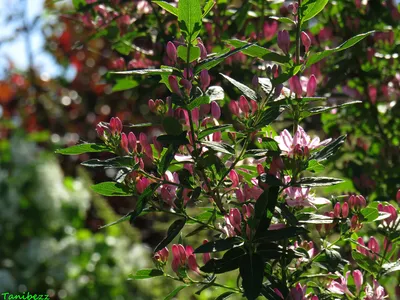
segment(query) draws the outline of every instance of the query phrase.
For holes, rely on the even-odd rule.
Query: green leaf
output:
[[[204,7],[203,9],[204,11],[202,16],[203,18],[207,16],[208,14],[214,6],[216,4],[215,0],[208,0],[208,1]]]
[[[156,252],[167,246],[180,232],[184,226],[186,222],[186,220],[184,217],[183,219],[179,219],[173,222],[168,229],[166,237],[157,245],[154,251],[155,252]]]
[[[312,224],[329,224],[333,223],[334,219],[333,218],[328,216],[311,213],[302,213],[296,216],[298,217],[299,223]]]
[[[157,137],[157,141],[165,145],[170,145],[179,146],[189,144],[189,142],[187,138],[186,139],[187,132],[185,131],[178,135],[179,136],[173,135],[162,135]]]
[[[251,254],[253,255],[248,254],[241,259],[239,268],[242,279],[242,284],[244,291],[244,295],[250,300],[256,299],[259,295],[261,291],[262,287],[264,271],[264,262],[261,256],[257,254]]]
[[[281,84],[287,81],[292,77],[298,73],[301,69],[303,65],[299,64],[301,65],[294,65],[289,68],[284,72],[276,78],[272,79],[272,82],[274,86],[277,86],[279,84]]]
[[[307,232],[309,231],[302,227],[291,226],[293,227],[288,227],[280,229],[274,230],[268,230],[263,232],[257,236],[257,242],[260,242],[261,240],[272,241],[277,241],[298,236],[299,235],[309,233]]]
[[[176,135],[176,136],[180,135],[183,131],[181,123],[176,119],[177,118],[167,116],[167,117],[164,118],[162,124],[164,129],[168,135]]]
[[[227,299],[234,294],[236,293],[234,292],[226,292],[218,296],[215,300],[223,300]]]
[[[300,180],[293,184],[290,185],[294,186],[309,187],[328,186],[338,184],[343,182],[345,182],[341,179],[326,177],[304,177],[300,179]]]
[[[136,81],[131,79],[125,78],[121,78],[123,79],[117,79],[117,83],[113,86],[112,91],[113,92],[123,91],[126,90],[131,89],[137,86],[138,86],[139,83]]]
[[[358,266],[370,273],[371,273],[375,278],[379,271],[379,266],[375,260],[373,260],[367,256],[364,255],[355,250],[352,251],[352,256],[353,258],[356,262]]]
[[[246,45],[251,45],[250,47],[242,51],[243,54],[253,57],[262,58],[263,60],[276,62],[281,63],[286,63],[290,60],[290,56],[284,56],[277,53],[268,49],[262,47],[256,44],[250,44],[246,41],[242,41],[237,39],[231,39],[224,41],[228,44],[235,47],[236,48],[242,47]]]
[[[357,35],[351,38],[339,46],[335,48],[327,50],[313,54],[308,58],[306,66],[308,67],[314,64],[328,56],[334,53],[345,50],[346,49],[351,47],[359,42],[366,37],[374,32],[375,31],[371,31],[369,32]]]
[[[211,149],[217,152],[233,155],[235,154],[235,150],[234,149],[231,145],[223,143],[217,142],[203,141],[202,144],[206,147]]]
[[[314,173],[323,171],[325,169],[324,165],[320,164],[316,159],[311,159],[310,161],[309,159],[306,170],[311,172]]]
[[[398,261],[383,264],[382,267],[382,275],[384,276],[390,273],[400,271],[400,260],[396,260]]]
[[[254,124],[255,129],[260,129],[268,125],[278,118],[281,113],[283,112],[283,108],[276,106],[277,107],[272,107],[267,109],[262,112],[259,121]]]
[[[172,145],[169,145],[167,150],[162,157],[160,163],[158,167],[158,170],[160,174],[164,174],[170,165],[177,151],[177,147],[171,144]]]
[[[178,6],[178,19],[179,25],[181,30],[186,33],[188,37],[190,37],[191,41],[196,38],[201,29],[202,23],[202,15],[201,8],[199,0],[180,0]]]
[[[196,60],[200,57],[200,48],[196,46],[191,46],[190,49],[189,57],[189,61],[190,63]],[[180,45],[177,49],[177,53],[178,57],[182,59],[185,62],[187,62],[187,57],[188,53],[187,52],[188,48],[186,46]]]
[[[130,215],[130,220],[129,220],[132,225],[135,220],[143,211],[146,205],[156,190],[159,186],[160,185],[155,184],[151,184],[153,185],[148,186],[139,197],[136,203],[136,205],[135,209]]]
[[[211,273],[220,274],[228,272],[239,268],[239,264],[240,260],[246,253],[244,249],[239,247],[237,247],[229,250],[223,255],[222,259],[216,259],[214,258],[208,261],[205,265],[200,268],[200,270],[206,273]]]
[[[134,160],[131,156],[125,156],[121,157],[116,157],[105,160],[93,159],[82,162],[81,165],[88,167],[93,167],[114,168],[131,168],[135,166],[136,164]]]
[[[362,103],[361,101],[357,100],[356,101],[352,101],[344,103],[339,105],[331,106],[319,106],[308,108],[301,113],[301,118],[303,119],[310,116],[323,113],[324,112],[330,111],[333,109],[342,108],[346,106]]]
[[[170,74],[174,71],[173,70],[172,68],[165,68],[161,69],[140,69],[134,70],[122,71],[110,72],[111,74],[124,75],[157,75]]]
[[[163,276],[164,274],[165,273],[161,270],[155,269],[144,269],[137,271],[134,275],[132,274],[128,276],[129,280],[146,279],[154,277]]]
[[[346,135],[343,135],[328,144],[321,150],[312,154],[310,157],[311,161],[316,160],[317,162],[326,160],[327,159],[335,154],[346,140]]]
[[[192,110],[197,107],[201,106],[203,104],[209,104],[210,102],[210,98],[207,96],[201,96],[195,99],[187,105],[187,110],[191,111]]]
[[[73,3],[75,9],[79,11],[80,10],[84,8],[86,5],[87,7],[87,2],[84,0],[72,0],[72,4]]]
[[[92,190],[104,196],[130,196],[134,194],[129,190],[129,188],[128,187],[120,183],[112,182],[101,182],[103,183],[96,184],[91,186]]]
[[[215,241],[211,241],[207,243],[202,245],[195,249],[194,253],[210,253],[222,251],[226,250],[243,245],[243,241],[241,238],[237,237],[229,237],[231,238],[217,240]]]
[[[132,212],[129,213],[117,220],[113,222],[100,227],[99,228],[99,229],[103,229],[109,227],[123,222],[129,220],[130,216],[131,216]]]
[[[83,144],[75,145],[70,147],[56,150],[55,153],[59,154],[68,155],[77,155],[85,153],[106,152],[113,152],[109,147],[103,144],[85,143]]]
[[[215,126],[207,128],[203,130],[199,133],[198,138],[200,140],[206,137],[211,134],[215,133],[216,132],[222,132],[232,128],[234,126],[231,124],[225,124],[223,125]]]
[[[164,300],[170,300],[174,298],[181,290],[189,286],[189,285],[184,284],[186,285],[184,285],[180,286],[175,289],[164,298]]]
[[[370,207],[366,207],[366,208],[361,209],[361,211],[360,211],[363,216],[363,222],[366,223],[374,222],[379,217],[379,213],[378,209]]]
[[[277,202],[279,191],[279,186],[274,186],[264,190],[264,191],[257,200],[255,205],[254,220],[254,227],[256,230],[255,236],[257,236],[263,232],[263,231],[267,231],[274,213]]]
[[[252,45],[253,44],[248,44],[244,46],[230,51],[227,49],[223,51],[218,55],[206,59],[197,64],[194,70],[194,74],[196,75],[205,69],[208,70],[214,67],[222,62],[227,58],[233,55],[246,49]]]
[[[329,1],[327,0],[307,0],[302,3],[301,8],[301,19],[302,23],[307,21],[315,16],[320,12],[321,12],[326,5]]]
[[[176,16],[178,16],[178,8],[174,6],[167,2],[163,1],[153,1],[153,3],[155,3],[165,10],[172,14]]]
[[[290,18],[286,17],[270,16],[269,19],[272,19],[277,21],[280,22],[288,24],[296,24],[296,22]]]
[[[219,74],[221,75],[226,79],[233,85],[239,89],[244,95],[251,99],[256,100],[258,99],[258,97],[255,91],[241,83],[230,77],[221,73]]]

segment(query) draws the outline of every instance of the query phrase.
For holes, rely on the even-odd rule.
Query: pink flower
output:
[[[346,294],[350,296],[350,297],[354,297],[354,296],[350,291],[347,286],[347,282],[350,271],[349,271],[347,272],[346,273],[346,277],[343,277],[340,273],[336,272],[337,275],[339,275],[339,281],[333,281],[328,285],[327,289],[331,292],[337,294],[342,294],[340,295]]]
[[[387,205],[382,205],[384,204],[379,203],[377,209],[381,212],[389,213],[387,218],[383,220],[383,225],[389,227],[391,227],[395,225],[398,216],[396,208],[392,205],[391,204]]]
[[[168,204],[172,207],[176,207],[174,201],[176,198],[176,194],[178,187],[177,185],[167,184],[168,183],[161,185],[159,189],[157,190],[159,194],[161,194],[162,199]],[[173,183],[178,184],[180,183],[178,174],[175,171],[173,175],[168,169],[165,173],[164,178],[165,181]]]
[[[373,282],[373,287],[371,287],[368,283],[365,289],[366,296],[364,300],[382,300],[388,298],[388,295],[386,295],[384,288],[380,285],[376,279],[374,279]]]
[[[239,177],[237,173],[233,168],[229,173],[229,176],[232,182],[232,186],[230,187],[234,188],[238,187],[239,183]]]
[[[328,199],[320,197],[316,197],[310,193],[310,188],[292,187],[287,187],[283,192],[284,195],[286,195],[286,202],[289,206],[294,207],[311,207],[316,208],[316,205],[326,205],[332,203]],[[286,175],[285,180],[286,184],[290,181],[290,177]]]
[[[308,151],[319,148],[319,147],[327,145],[332,139],[328,139],[321,142],[318,136],[311,139],[301,126],[298,126],[298,129],[293,138],[286,128],[280,135],[274,138],[276,142],[278,142],[280,150],[285,154],[290,157],[292,157],[296,154],[296,150],[300,148],[301,149],[308,149]]]
[[[305,297],[306,289],[307,289],[306,285],[303,286],[302,287],[300,283],[296,283],[298,284],[293,288],[290,290],[288,299],[295,300],[301,300],[306,299]]]
[[[177,50],[175,46],[172,42],[169,41],[167,44],[166,51],[168,57],[174,66],[176,64],[177,60]]]
[[[241,222],[242,218],[240,212],[237,208],[231,208],[228,214],[224,216],[225,220],[225,226],[222,227],[222,229],[227,236],[230,237],[236,236],[239,233],[241,233]]]

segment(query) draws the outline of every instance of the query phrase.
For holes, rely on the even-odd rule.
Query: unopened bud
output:
[[[315,76],[313,75],[312,74],[308,81],[307,86],[307,97],[313,97],[315,94],[317,85],[317,81]]]
[[[340,218],[341,207],[339,202],[337,202],[334,207],[334,217],[336,218]]]
[[[169,58],[174,65],[177,63],[177,50],[174,44],[170,41],[167,44],[166,50],[168,58]]]
[[[129,132],[128,137],[128,141],[129,147],[133,150],[131,151],[136,152],[137,148],[137,139],[134,133],[133,132]]]
[[[344,204],[343,202],[342,209],[342,216],[343,218],[347,218],[349,214],[349,206],[347,202],[345,202]]]
[[[186,79],[182,79],[181,78],[180,83],[183,87],[185,90],[187,95],[191,95],[190,94],[192,88],[192,86],[191,82]]]
[[[210,78],[209,74],[207,70],[202,70],[200,73],[200,86],[203,91],[205,91],[207,89],[210,84]]]
[[[156,112],[156,105],[154,100],[152,99],[151,98],[148,102],[148,106],[150,111],[154,113]]]
[[[232,100],[231,100],[228,106],[229,106],[229,108],[233,115],[237,116],[238,118],[240,115],[239,106],[237,102],[238,101]]]
[[[305,52],[308,52],[311,45],[311,40],[309,36],[303,31],[301,33],[301,40],[305,48]]]
[[[289,83],[291,91],[295,93],[297,98],[301,97],[301,96],[303,92],[299,77],[298,76],[294,76],[290,78]]]
[[[216,101],[212,101],[211,104],[211,113],[212,117],[218,120],[219,119],[221,115],[221,111],[220,107]]]
[[[200,51],[200,55],[201,59],[203,59],[207,58],[207,51],[203,43],[200,38],[197,38],[198,42],[197,46],[199,47]]]
[[[245,115],[246,116],[247,116],[250,110],[250,107],[248,102],[245,96],[241,95],[243,96],[240,96],[239,101],[239,107]]]
[[[178,82],[176,78],[176,76],[170,75],[168,78],[169,84],[171,88],[172,92],[180,96],[182,96],[182,93],[179,87]]]
[[[285,30],[281,30],[283,31],[279,31],[278,34],[277,40],[279,48],[287,55],[289,54],[290,46],[290,38],[289,33]]]

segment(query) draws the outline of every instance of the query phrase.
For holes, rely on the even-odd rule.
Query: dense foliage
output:
[[[119,197],[133,209],[120,219],[103,226],[107,230],[130,223],[144,231],[141,221],[169,222],[164,238],[155,234],[148,242],[153,246],[153,267],[142,269],[132,266],[130,279],[172,280],[180,284],[163,296],[167,299],[194,294],[197,288],[196,297],[290,299],[384,299],[398,294],[399,248],[399,122],[397,118],[400,78],[398,70],[399,10],[392,1],[343,1],[307,0],[289,3],[278,1],[201,1],[197,0],[163,1],[73,1],[75,12],[63,17],[65,31],[57,39],[59,46],[55,53],[61,63],[78,71],[72,84],[61,80],[61,103],[69,108],[69,117],[82,124],[90,123],[93,128],[75,127],[51,116],[26,123],[30,126],[50,120],[52,131],[64,137],[63,142],[77,142],[67,131],[79,132],[88,141],[55,152],[67,155],[78,155],[82,165],[93,169],[98,182],[91,189],[104,196],[111,196],[115,207]],[[9,104],[16,90],[24,92],[31,82],[46,99],[48,85],[38,81],[21,81],[12,76],[3,85],[10,91],[0,98],[9,116],[20,107]],[[132,297],[123,281],[115,281],[115,285],[104,293],[126,293],[127,298]],[[1,157],[8,169],[16,169],[10,156]],[[68,158],[62,162],[67,173],[75,171]],[[103,274],[92,273],[93,281],[100,284]],[[80,228],[83,217],[68,226]],[[93,32],[89,39],[85,39],[82,30]],[[93,298],[102,297],[94,292],[85,296]],[[325,133],[329,137],[321,141],[318,136]],[[12,137],[12,131],[6,129],[3,134]],[[7,190],[16,183],[6,181]],[[11,142],[1,147],[12,150]],[[39,106],[40,111],[46,111],[46,105]],[[58,225],[47,230],[59,231]],[[77,187],[71,181],[66,186]],[[104,167],[106,176],[99,169]]]

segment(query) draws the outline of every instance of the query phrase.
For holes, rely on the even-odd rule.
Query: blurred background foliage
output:
[[[129,274],[138,269],[151,266],[151,251],[163,236],[169,218],[156,216],[137,220],[134,227],[124,223],[101,231],[100,226],[113,221],[133,209],[135,199],[113,198],[105,199],[90,192],[91,180],[96,182],[115,175],[112,169],[104,174],[84,171],[78,164],[89,158],[85,155],[74,157],[55,157],[53,150],[63,146],[96,139],[95,126],[99,121],[108,121],[111,116],[119,116],[124,123],[158,122],[149,112],[147,104],[148,99],[163,99],[170,94],[156,77],[122,79],[106,74],[110,70],[118,70],[155,67],[168,63],[165,51],[166,42],[180,39],[176,18],[149,1],[97,0],[50,1],[3,0],[1,23],[5,30],[0,39],[0,51],[6,49],[18,39],[22,39],[22,48],[13,53],[9,51],[0,61],[0,252],[0,292],[16,292],[47,293],[54,299],[157,299],[171,291],[172,287],[162,285],[162,280],[134,282],[127,280]],[[312,51],[335,47],[352,36],[372,30],[376,32],[349,50],[337,53],[311,67],[305,75],[316,74],[319,84],[319,95],[327,96],[331,106],[351,100],[362,100],[360,104],[306,118],[303,125],[321,137],[337,137],[342,134],[348,134],[348,143],[326,169],[327,174],[346,178],[346,183],[324,191],[331,194],[361,193],[371,200],[393,200],[400,185],[400,104],[400,20],[399,3],[389,0],[345,0],[332,2],[311,24],[307,31],[312,38]],[[229,47],[225,41],[233,38],[250,40],[268,48],[278,50],[276,43],[277,30],[292,27],[277,17],[289,16],[288,1],[266,1],[216,0],[217,4],[205,21],[205,26],[200,35],[209,53]],[[254,74],[265,76],[267,62],[238,53],[211,71],[212,84],[224,86],[226,101],[239,98],[237,92],[221,81],[220,71],[250,85]],[[181,299],[213,299],[209,291],[197,296],[186,290],[180,295]],[[274,130],[282,130],[288,123],[282,118]],[[43,5],[33,17],[29,10],[36,4]],[[156,125],[147,131],[150,136],[160,134]],[[228,110],[223,110],[223,119],[230,119]],[[17,65],[22,55],[25,66]],[[237,278],[225,278],[233,284]]]

